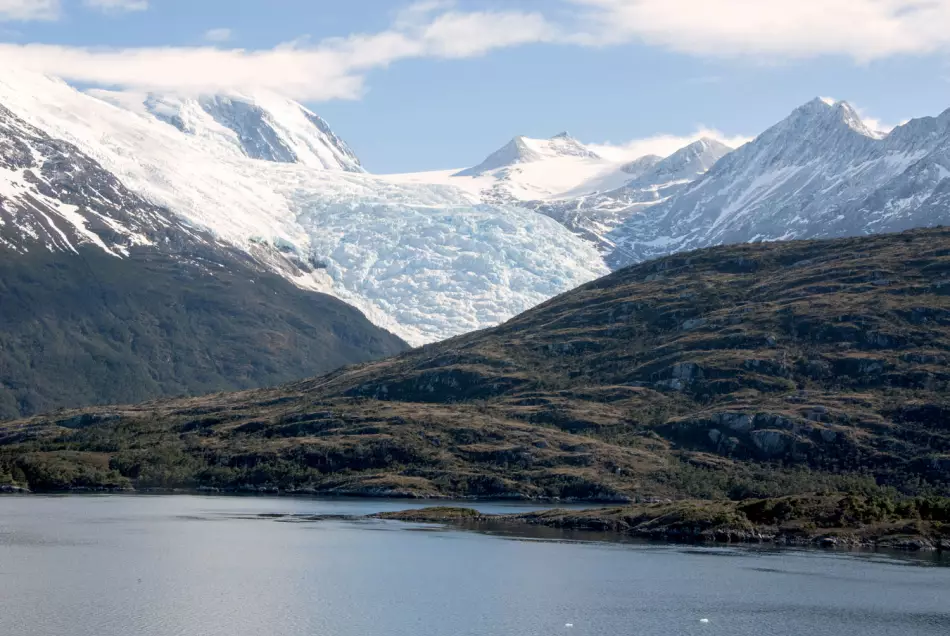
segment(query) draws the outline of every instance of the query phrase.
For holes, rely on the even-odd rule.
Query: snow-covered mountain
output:
[[[630,175],[622,171],[623,163],[602,157],[565,132],[548,139],[536,139],[518,136],[476,166],[466,169],[390,175],[385,177],[394,183],[439,184],[454,187],[467,193],[482,203],[503,204],[519,204],[523,202],[570,198],[619,187],[631,179]]]
[[[367,175],[355,155],[316,114],[294,102],[268,94],[181,96],[79,90],[55,79],[3,67],[0,78],[0,247],[21,254],[37,248],[70,253],[87,244],[121,261],[145,247],[170,252],[182,242],[241,255],[303,289],[331,294],[361,310],[371,321],[416,345],[493,325],[617,266],[674,251],[721,243],[858,234],[947,222],[950,206],[950,113],[907,123],[885,136],[871,130],[848,104],[815,100],[737,151],[711,139],[702,139],[666,157],[646,156],[630,162],[604,158],[565,133],[546,139],[517,138],[471,169],[401,175]]]
[[[333,133],[326,121],[296,102],[270,93],[215,95],[187,98],[170,95],[143,94],[90,89],[90,94],[124,109],[150,115],[207,144],[215,144],[219,150],[263,161],[298,164],[318,169],[364,172],[359,160],[345,142]]]
[[[690,144],[667,157],[654,162],[652,157],[642,158],[624,166],[623,170],[635,176],[637,184],[654,183],[688,183],[696,180],[712,168],[720,159],[735,149],[717,140],[706,137]],[[644,169],[644,158],[652,164],[648,169]]]
[[[53,138],[27,123],[0,104],[0,247],[22,254],[38,248],[76,253],[81,245],[90,244],[117,258],[127,257],[133,247],[154,245],[171,237],[200,239],[197,233],[167,211],[149,203],[128,190],[111,174],[71,144]]]
[[[595,248],[554,221],[520,206],[486,203],[469,192],[447,185],[402,183],[363,173],[355,157],[316,115],[295,104],[259,96],[182,98],[80,91],[58,80],[6,68],[0,70],[0,102],[16,120],[6,142],[13,149],[29,135],[43,135],[74,148],[126,189],[157,210],[140,217],[133,206],[113,205],[114,213],[96,214],[96,207],[62,199],[54,187],[32,182],[13,159],[3,172],[4,205],[18,210],[4,215],[3,237],[15,250],[27,244],[17,240],[47,224],[45,249],[60,250],[75,246],[97,224],[107,224],[120,239],[100,247],[120,258],[138,242],[160,243],[163,228],[175,226],[202,238],[210,245],[237,250],[303,288],[332,294],[360,309],[372,321],[416,345],[495,324],[608,271]],[[48,182],[77,169],[68,161],[48,165]],[[27,223],[21,211],[35,200],[44,206]],[[96,199],[99,185],[89,180],[89,201]],[[58,210],[52,223],[44,223],[49,210]],[[57,238],[58,230],[68,230],[66,239]]]
[[[477,166],[459,171],[440,171],[386,176],[393,183],[440,184],[462,190],[478,201],[489,204],[506,204],[523,206],[554,219],[605,254],[613,249],[613,243],[605,237],[630,215],[677,194],[733,149],[713,139],[701,139],[666,157],[650,155],[630,161],[603,158],[565,132],[548,139],[517,137]]]
[[[0,419],[34,414],[64,406],[133,402],[164,396],[244,389],[285,382],[401,352],[407,344],[369,322],[358,310],[330,296],[306,291],[273,274],[250,254],[218,240],[212,233],[134,192],[110,171],[76,145],[48,134],[0,105]],[[285,271],[315,270],[314,266],[280,254]]]
[[[478,165],[458,172],[453,176],[466,177],[474,177],[501,170],[510,169],[518,165],[538,162],[552,159],[569,158],[600,160],[599,156],[572,137],[566,132],[562,132],[549,139],[535,139],[519,136],[491,155]]]
[[[935,118],[915,119],[885,135],[868,128],[851,105],[817,98],[795,110],[789,117],[714,165],[707,173],[676,196],[639,214],[633,214],[608,237],[617,244],[608,261],[616,267],[674,252],[727,243],[849,236],[943,224],[950,221],[950,110]]]
[[[592,242],[605,252],[611,252],[615,247],[609,234],[629,217],[640,213],[647,208],[669,199],[683,191],[694,181],[704,174],[723,157],[732,152],[732,148],[716,140],[703,138],[679,150],[664,159],[651,154],[621,166],[622,173],[628,176],[625,184],[617,188],[560,200],[531,202],[528,206],[556,220],[578,235]]]

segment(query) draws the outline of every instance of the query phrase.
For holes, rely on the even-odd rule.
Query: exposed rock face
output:
[[[787,434],[781,431],[765,430],[752,431],[750,435],[755,446],[764,454],[768,457],[780,456],[785,452],[789,445],[789,438]]]

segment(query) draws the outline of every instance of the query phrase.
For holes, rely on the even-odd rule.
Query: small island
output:
[[[559,509],[508,515],[483,514],[473,508],[453,507],[435,507],[374,515],[374,518],[420,523],[437,523],[476,529],[487,524],[501,524],[611,533],[641,539],[696,543],[770,543],[779,545],[950,551],[950,498],[921,498],[900,500],[881,495],[817,494],[769,499],[738,501],[685,501],[634,505],[588,510],[569,510]]]

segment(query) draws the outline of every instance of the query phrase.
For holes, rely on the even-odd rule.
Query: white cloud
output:
[[[567,0],[582,9],[581,20],[585,25],[569,39],[587,45],[603,45],[635,40],[694,55],[718,57],[763,56],[782,59],[834,55],[847,56],[863,62],[901,54],[925,54],[950,48],[950,0]]]
[[[131,12],[144,11],[149,8],[148,0],[83,0],[85,6],[105,12],[110,13],[126,13]]]
[[[227,28],[214,28],[216,29],[211,29],[205,32],[204,39],[211,42],[227,42],[233,38],[233,33],[231,29]]]
[[[861,118],[867,127],[874,131],[882,133],[889,133],[898,125],[886,123],[879,119],[874,117],[868,116],[860,111],[858,111]]]
[[[0,44],[0,59],[10,66],[61,77],[67,80],[103,86],[162,91],[199,92],[239,89],[270,89],[294,98],[319,100],[356,97],[361,93],[362,77],[349,73],[344,57],[329,51],[304,51],[293,49],[278,49],[263,51],[223,50],[210,47],[188,48],[145,48],[110,50],[88,49],[47,45],[22,45]]]
[[[897,124],[884,121],[871,115],[864,109],[858,106],[851,104],[867,127],[874,131],[882,133],[889,133],[899,125],[903,125],[910,120],[905,119]]]
[[[0,21],[22,21],[45,20],[56,20],[59,16],[61,7],[59,0],[0,0]]]
[[[735,149],[752,140],[750,136],[730,136],[713,129],[701,127],[690,135],[676,135],[666,134],[637,139],[618,144],[609,142],[598,144],[586,144],[589,148],[606,159],[617,161],[630,161],[648,155],[655,155],[666,157],[693,142],[703,138],[715,139]]]
[[[484,54],[493,49],[532,43],[551,42],[557,40],[558,32],[542,15],[525,13],[499,13],[482,12],[478,13],[450,13],[440,16],[424,28],[422,35],[428,49],[436,55],[442,57],[470,57]]]
[[[379,33],[358,34],[316,42],[303,39],[268,50],[223,49],[226,33],[222,28],[205,34],[217,46],[108,49],[41,45],[0,44],[0,57],[4,64],[14,64],[69,80],[113,87],[173,91],[267,88],[299,99],[318,100],[360,97],[367,72],[411,57],[462,58],[482,55],[502,48],[538,43],[601,47],[635,40],[699,56],[748,56],[756,60],[823,55],[847,55],[862,61],[898,54],[926,53],[950,48],[950,0],[563,0],[542,3],[544,11],[491,10],[470,12],[458,10],[452,0],[422,0],[393,13],[393,26]],[[60,0],[0,0],[0,19],[54,19],[60,11]],[[114,11],[142,10],[148,6],[148,0],[83,0],[87,5]]]
[[[455,58],[479,56],[495,49],[556,39],[556,31],[540,14],[514,11],[491,11],[470,13],[451,11],[433,16],[425,13],[428,19],[402,23],[386,31],[331,39],[314,44],[304,39],[266,50],[222,49],[214,47],[168,47],[113,49],[72,47],[40,44],[0,44],[0,58],[6,64],[93,85],[162,91],[200,92],[233,89],[268,89],[302,100],[352,99],[362,95],[365,73],[403,59],[424,57]]]

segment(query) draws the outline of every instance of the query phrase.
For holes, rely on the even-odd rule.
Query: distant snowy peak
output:
[[[757,241],[842,237],[947,223],[950,219],[950,111],[938,117],[913,120],[885,135],[870,129],[850,104],[817,98],[795,109],[789,116],[752,141],[721,159],[702,177],[674,197],[639,214],[631,216],[607,237],[616,247],[608,260],[614,268],[675,252],[723,244]]]
[[[843,125],[855,132],[868,138],[880,138],[883,134],[870,128],[862,119],[854,107],[846,101],[834,101],[827,98],[817,98],[798,108],[794,114],[804,119],[811,119],[816,122],[827,122],[831,125]]]
[[[664,158],[654,155],[648,155],[621,166],[614,174],[624,177],[620,187],[596,189],[589,194],[571,198],[528,204],[534,209],[555,219],[579,236],[591,242],[605,254],[617,247],[608,234],[630,217],[637,214],[688,189],[689,185],[704,174],[721,159],[733,150],[728,146],[713,139],[701,139]],[[609,183],[611,179],[604,179],[601,183]]]
[[[198,97],[182,97],[173,95],[116,93],[112,91],[95,90],[90,93],[119,107],[149,115],[176,128],[182,133],[216,143],[253,159],[279,163],[298,164],[313,168],[351,172],[364,172],[359,160],[350,148],[332,131],[327,122],[299,103],[272,94],[260,93],[249,95],[210,95]]]
[[[733,151],[733,148],[717,140],[708,138],[703,138],[670,155],[662,163],[663,167],[672,171],[686,171],[691,176],[705,173],[723,157]]]
[[[655,163],[651,169],[640,174],[638,179],[627,185],[635,185],[639,182],[646,180],[653,184],[660,184],[685,181],[693,181],[707,172],[721,159],[733,151],[731,147],[714,139],[703,138],[677,151],[671,155]]]
[[[853,107],[845,101],[830,103],[827,99],[817,98],[797,108],[785,119],[763,133],[757,140],[769,145],[775,154],[786,154],[790,155],[808,153],[817,148],[834,147],[838,152],[849,155],[861,154],[884,136],[866,125]]]
[[[565,131],[549,139],[536,139],[520,136],[515,138],[499,150],[493,153],[477,166],[459,172],[454,176],[465,177],[472,177],[521,164],[533,163],[553,158],[570,157],[599,160],[600,156],[572,137]]]

